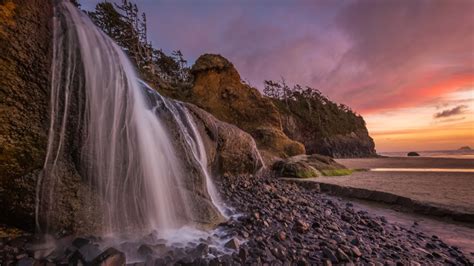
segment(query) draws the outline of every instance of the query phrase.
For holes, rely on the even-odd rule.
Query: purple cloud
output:
[[[148,14],[149,34],[154,45],[169,52],[180,48],[191,63],[202,53],[219,53],[231,60],[237,67],[242,77],[258,88],[262,88],[263,79],[278,79],[282,76],[290,83],[299,83],[317,88],[334,100],[347,104],[363,114],[386,108],[409,107],[440,97],[444,94],[474,84],[474,37],[474,21],[472,17],[474,1],[464,0],[380,0],[322,1],[298,0],[293,1],[275,0],[253,1],[249,0],[233,1],[204,0],[200,1],[182,0],[136,1],[140,8]],[[98,0],[83,1],[89,6]]]

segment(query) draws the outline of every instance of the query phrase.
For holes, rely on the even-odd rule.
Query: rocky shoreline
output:
[[[140,243],[123,243],[136,251],[144,260],[137,265],[163,265],[167,264],[190,265],[230,265],[251,264],[286,265],[291,264],[304,265],[349,263],[375,265],[416,265],[435,264],[472,265],[472,261],[458,248],[447,244],[437,236],[428,235],[417,228],[417,222],[408,228],[397,226],[383,217],[376,217],[364,211],[357,211],[349,201],[319,193],[313,189],[309,189],[271,177],[254,178],[244,177],[238,178],[232,177],[224,180],[220,185],[226,202],[239,214],[219,225],[220,234],[183,246],[167,246],[163,243],[146,244],[145,240]],[[42,259],[40,251],[32,249],[34,237],[30,235],[13,238],[1,238],[0,243],[0,265],[9,265],[17,263],[23,265],[43,265],[47,263],[64,264],[72,263],[97,264],[103,262],[118,263],[126,261],[125,255],[116,249],[105,246],[98,237],[80,238],[65,237],[67,243],[61,249],[51,250],[48,256]],[[215,248],[213,238],[219,238],[223,245],[222,249]]]

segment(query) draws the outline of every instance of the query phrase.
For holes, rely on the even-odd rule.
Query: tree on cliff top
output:
[[[147,37],[147,20],[145,12],[140,14],[137,5],[127,0],[122,0],[121,4],[113,4],[109,2],[103,2],[97,4],[94,11],[87,12],[93,22],[115,41],[115,42],[125,50],[141,74],[148,76],[157,75],[163,79],[172,82],[187,82],[190,76],[186,61],[179,50],[173,52],[171,56],[165,54],[162,50],[153,48],[151,43]]]
[[[333,102],[316,89],[308,86],[304,87],[298,84],[291,87],[284,82],[265,80],[263,94],[271,98],[278,108],[282,113],[291,114],[295,116],[303,122],[303,124],[316,134],[323,137],[339,134],[346,134],[361,129],[365,128],[365,122],[363,118],[354,112],[346,105]]]

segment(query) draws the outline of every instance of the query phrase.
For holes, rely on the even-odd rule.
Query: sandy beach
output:
[[[464,172],[447,172],[385,171],[376,172],[370,171],[358,171],[349,176],[331,177],[322,177],[317,179],[320,182],[386,192],[409,198],[461,212],[470,213],[474,213],[474,177],[474,173]],[[413,157],[395,157],[390,158],[350,159],[339,159],[338,162],[352,169],[395,168],[412,168],[425,169],[429,168],[454,169],[474,169],[474,160],[468,159],[453,159]]]
[[[313,180],[318,182],[345,187],[385,192],[415,200],[427,205],[435,206],[461,213],[474,214],[474,172],[450,172],[454,169],[466,169],[470,171],[474,169],[474,160],[470,159],[442,158],[414,157],[389,157],[385,158],[337,159],[338,162],[352,169],[363,169],[388,168],[388,171],[357,171],[348,176],[330,177],[320,177]],[[418,215],[413,213],[399,212],[398,208],[392,209],[383,204],[362,200],[360,205],[401,224],[408,226],[416,220],[425,231],[441,236],[453,245],[458,246],[470,254],[469,258],[473,259],[474,249],[474,223],[459,223],[448,220],[439,219],[434,216]],[[416,169],[431,169],[436,168],[436,172],[420,172]],[[397,167],[405,171],[396,171]]]

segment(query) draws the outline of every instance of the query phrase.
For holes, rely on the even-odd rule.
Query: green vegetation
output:
[[[300,124],[305,127],[305,131],[311,132],[315,136],[321,138],[333,136],[339,134],[347,134],[361,129],[365,129],[365,122],[362,117],[354,112],[347,106],[343,104],[338,104],[331,101],[318,90],[307,86],[303,87],[297,84],[292,87],[288,86],[284,80],[278,82],[266,80],[264,83],[265,87],[263,92],[266,96],[271,98],[281,113],[291,116],[299,120]]]
[[[316,170],[312,169],[304,169],[296,171],[295,176],[299,178],[307,178],[318,177],[318,174]]]
[[[331,169],[329,170],[321,170],[321,173],[325,176],[341,176],[350,175],[355,171],[351,169]]]

